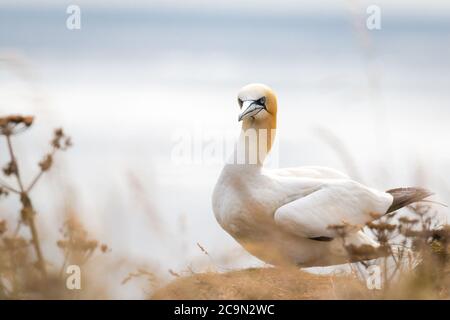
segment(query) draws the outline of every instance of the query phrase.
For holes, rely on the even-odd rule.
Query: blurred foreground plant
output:
[[[62,298],[68,296],[62,272],[68,263],[76,263],[79,267],[86,262],[97,248],[106,253],[108,249],[105,245],[101,245],[95,240],[89,239],[88,234],[76,219],[74,214],[69,215],[62,229],[63,239],[57,242],[58,247],[62,250],[65,259],[59,271],[46,261],[40,242],[39,233],[35,223],[36,211],[32,203],[30,193],[35,187],[42,176],[49,171],[53,164],[55,154],[60,151],[64,151],[73,145],[71,140],[62,129],[55,129],[50,144],[50,149],[38,164],[39,170],[29,184],[25,184],[12,141],[14,136],[29,129],[32,125],[34,120],[32,116],[15,116],[0,117],[0,135],[5,137],[9,161],[3,168],[3,173],[8,181],[0,178],[0,197],[5,197],[11,195],[17,195],[20,203],[20,211],[17,217],[17,226],[11,231],[6,220],[0,219],[0,298],[41,298],[52,297]],[[30,234],[29,238],[18,234],[22,226],[27,226]]]
[[[340,225],[330,227],[338,232],[347,251],[349,262],[359,261],[365,257],[384,257],[375,261],[357,262],[356,267],[363,266],[367,270],[376,264],[380,269],[382,290],[366,297],[391,298],[450,298],[450,226],[446,224],[440,224],[436,214],[428,203],[418,203],[407,207],[410,213],[400,216],[398,211],[382,216],[367,224],[367,230],[379,244],[378,249],[371,246],[356,247],[345,243],[345,237],[352,226]],[[355,273],[361,273],[357,269]]]
[[[39,164],[40,169],[38,173],[29,185],[25,185],[22,179],[17,159],[14,150],[12,142],[12,136],[20,133],[30,128],[34,120],[33,116],[25,116],[15,115],[0,118],[0,135],[5,137],[10,160],[3,168],[4,175],[9,176],[14,176],[18,185],[14,187],[0,180],[0,194],[7,194],[8,191],[18,195],[22,206],[20,213],[19,227],[22,223],[30,228],[32,242],[37,258],[37,266],[41,272],[43,277],[46,277],[46,269],[45,262],[39,240],[39,236],[34,219],[36,213],[32,204],[29,194],[42,175],[51,168],[54,154],[59,150],[65,150],[71,146],[71,139],[65,135],[62,129],[55,130],[53,138],[51,142],[52,150],[44,156],[43,160]]]
[[[169,271],[175,278],[169,285],[159,288],[149,297],[153,299],[300,299],[450,299],[450,226],[436,224],[431,206],[423,204],[417,204],[411,207],[409,215],[395,218],[399,212],[384,216],[367,226],[381,246],[377,249],[369,246],[356,247],[344,242],[347,251],[349,265],[353,272],[349,273],[347,268],[340,270],[336,269],[332,274],[319,275],[301,271],[297,266],[283,266],[242,270],[223,273],[211,270],[204,272],[179,272]],[[369,287],[367,279],[358,274],[357,266],[363,266],[366,275],[373,275],[370,271],[375,266],[380,266],[381,288]],[[340,235],[342,242],[354,226],[346,225],[329,226]],[[351,263],[361,259],[380,256],[384,258],[356,263]],[[203,252],[209,256],[203,246],[198,245]]]

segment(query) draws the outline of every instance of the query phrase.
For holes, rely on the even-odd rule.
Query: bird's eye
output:
[[[266,99],[267,98],[263,97],[259,99],[258,102],[260,105],[265,105],[266,101]]]
[[[239,97],[238,99],[238,103],[240,107],[241,108],[242,108],[243,102]]]

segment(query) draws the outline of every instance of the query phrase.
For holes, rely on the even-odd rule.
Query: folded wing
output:
[[[329,180],[325,183],[321,183],[319,189],[308,195],[297,199],[284,205],[277,209],[274,216],[276,223],[290,232],[302,237],[323,239],[334,238],[338,235],[336,229],[330,228],[330,226],[343,225],[355,226],[355,232],[379,215],[386,214],[393,201],[392,195],[366,187],[354,181],[341,179],[343,180]]]

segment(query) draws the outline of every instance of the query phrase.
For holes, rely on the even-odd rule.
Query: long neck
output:
[[[276,117],[271,115],[263,120],[249,119],[244,120],[239,138],[236,144],[235,153],[233,159],[234,164],[247,165],[261,167],[264,162],[272,147],[275,138],[276,130]]]

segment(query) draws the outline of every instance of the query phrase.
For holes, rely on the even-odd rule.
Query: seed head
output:
[[[0,134],[7,136],[13,135],[23,131],[29,128],[33,124],[34,118],[33,116],[12,115],[4,117],[0,117]]]
[[[10,176],[14,174],[18,174],[16,173],[18,172],[17,163],[13,160],[9,162],[3,167],[3,171],[6,176]]]
[[[54,135],[51,141],[51,145],[56,149],[65,150],[72,146],[72,142],[70,137],[66,136],[62,128],[55,129],[54,134]]]
[[[52,165],[53,161],[53,158],[51,154],[48,154],[44,156],[43,161],[42,159],[39,163],[39,167],[40,167],[42,171],[46,171],[49,170]]]

